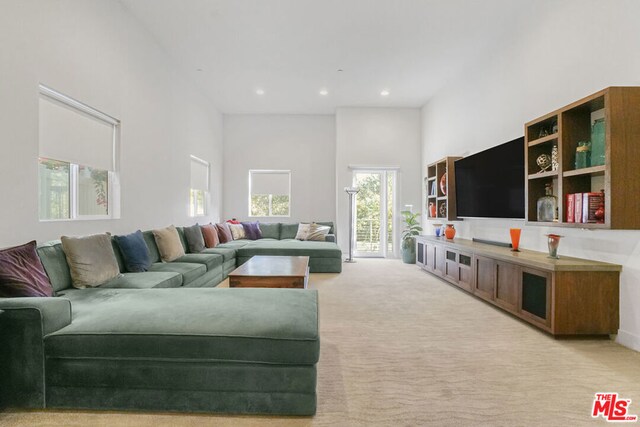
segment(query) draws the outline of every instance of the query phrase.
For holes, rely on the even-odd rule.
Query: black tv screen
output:
[[[525,203],[524,142],[524,136],[511,141],[455,161],[455,179],[457,217],[496,218],[514,218],[521,219],[525,217]]]

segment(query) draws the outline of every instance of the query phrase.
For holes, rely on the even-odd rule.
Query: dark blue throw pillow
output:
[[[148,270],[151,264],[149,251],[144,239],[142,232],[139,230],[134,233],[123,236],[113,236],[122,254],[125,267],[128,272],[144,272]]]
[[[262,234],[257,221],[255,222],[243,222],[241,223],[244,229],[245,233],[247,239],[252,240],[257,240],[262,238]]]

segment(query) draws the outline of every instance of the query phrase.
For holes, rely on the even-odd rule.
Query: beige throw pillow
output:
[[[246,234],[244,228],[241,224],[233,224],[229,223],[228,225],[231,231],[233,239],[235,240],[242,239],[246,239]]]
[[[295,237],[296,240],[306,240],[310,230],[311,224],[307,223],[300,223],[298,227],[298,229],[297,233]]]
[[[73,286],[80,289],[99,286],[119,276],[120,272],[111,241],[111,236],[107,234],[100,234],[84,237],[73,237],[61,236],[62,245],[69,267]]]
[[[331,227],[317,224],[312,222],[309,229],[306,240],[313,241],[326,241],[326,236],[329,232]]]
[[[172,225],[165,228],[154,230],[152,231],[162,260],[164,262],[171,262],[185,255],[184,247],[182,245],[179,235],[175,226]]]

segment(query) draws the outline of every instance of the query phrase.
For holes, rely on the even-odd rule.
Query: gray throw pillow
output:
[[[99,286],[119,276],[120,273],[117,261],[114,253],[110,235],[106,234],[99,234],[95,235],[82,237],[73,237],[61,236],[62,246],[66,256],[70,271],[73,286],[80,289]]]
[[[196,225],[189,227],[184,227],[183,230],[188,246],[189,253],[198,253],[202,252],[205,248],[204,236],[203,236],[201,228],[198,223]]]

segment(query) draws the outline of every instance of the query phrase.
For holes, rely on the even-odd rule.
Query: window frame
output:
[[[276,170],[250,169],[248,176],[248,216],[251,218],[290,218],[291,216],[291,176],[292,175],[291,170]],[[252,195],[253,197],[252,189],[253,175],[254,173],[259,174],[287,174],[288,180],[288,201],[289,203],[287,215],[272,215],[272,202],[273,194],[268,195],[269,204],[268,207],[268,215],[252,215]]]
[[[190,218],[200,218],[208,216],[209,208],[210,183],[211,175],[211,167],[210,162],[196,156],[190,154],[190,174],[191,172],[192,162],[196,162],[206,166],[207,170],[207,190],[199,190],[192,188],[191,184],[190,182],[189,189],[189,200],[188,207],[189,211],[188,214]],[[197,204],[195,195],[192,202],[191,198],[191,194],[199,191],[203,191],[203,214],[197,214],[196,212]]]
[[[54,222],[119,219],[120,215],[119,157],[120,147],[121,121],[92,107],[42,84],[39,84],[39,99],[43,97],[62,104],[78,114],[86,114],[111,126],[112,126],[112,160],[113,170],[107,170],[107,215],[80,215],[78,206],[79,188],[78,170],[80,166],[91,167],[87,165],[81,165],[62,159],[51,159],[38,156],[37,160],[39,165],[41,158],[69,164],[69,217],[56,219],[39,218],[39,222]],[[40,200],[40,188],[37,195]]]

